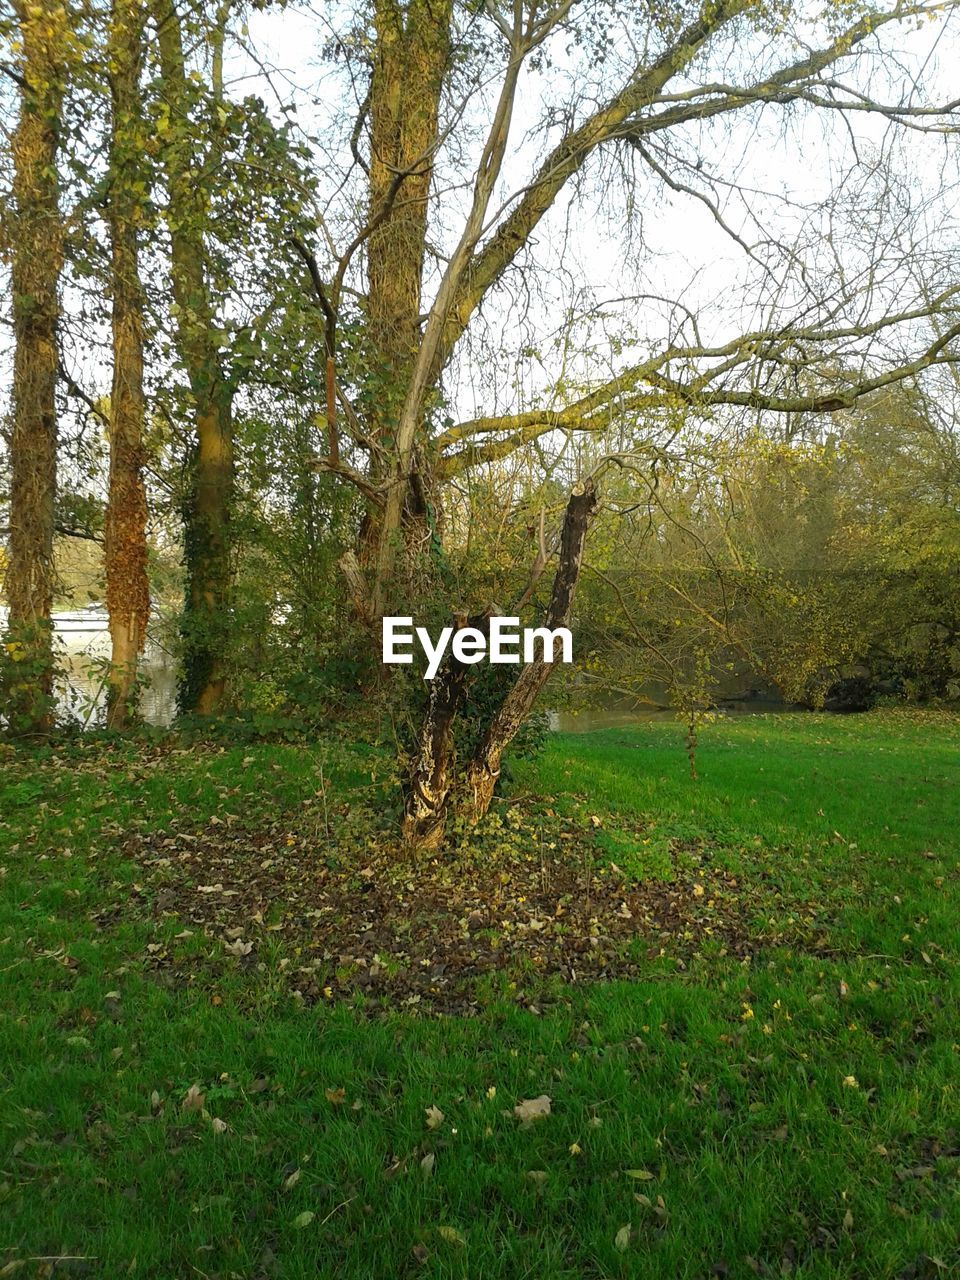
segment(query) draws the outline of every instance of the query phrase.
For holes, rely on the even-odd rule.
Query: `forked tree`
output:
[[[905,244],[877,241],[866,269],[852,269],[835,243],[825,248],[830,269],[814,280],[790,231],[771,232],[751,207],[734,223],[724,195],[738,180],[718,166],[709,148],[719,126],[794,111],[806,121],[866,115],[884,122],[890,132],[951,133],[959,108],[916,75],[869,76],[897,31],[929,19],[949,22],[955,5],[831,5],[815,22],[798,6],[723,0],[667,6],[529,2],[461,4],[454,0],[371,0],[330,41],[345,66],[344,97],[359,104],[340,118],[343,169],[317,178],[351,194],[352,206],[331,202],[322,242],[294,241],[325,319],[323,359],[327,370],[326,452],[316,464],[356,488],[367,508],[359,545],[342,564],[356,607],[375,635],[384,612],[409,612],[424,579],[424,549],[442,540],[445,485],[539,441],[609,432],[612,423],[627,424],[641,459],[665,413],[704,417],[724,412],[826,415],[957,355],[959,286],[933,272],[920,289],[908,270]],[[634,209],[648,196],[665,192],[703,204],[762,282],[751,326],[711,339],[679,297],[671,299],[662,333],[635,362],[621,357],[606,378],[547,385],[536,404],[444,423],[438,410],[454,368],[489,308],[529,288],[539,260],[538,234],[557,236],[557,208],[582,196],[612,159],[621,162]],[[435,680],[408,775],[405,830],[412,841],[436,843],[453,796],[478,815],[489,804],[502,755],[550,671],[522,670],[454,784],[455,720],[469,677],[452,662]],[[549,615],[568,617],[595,497],[593,478],[584,476],[565,513]],[[368,385],[344,368],[338,342],[346,300],[363,315]],[[548,98],[538,122],[514,123],[537,91]],[[556,91],[545,74],[554,58],[565,65],[557,86],[584,80],[584,90]],[[633,304],[654,310],[663,300],[638,292]],[[522,161],[510,153],[523,137]]]

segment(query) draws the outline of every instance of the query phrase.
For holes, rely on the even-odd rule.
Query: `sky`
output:
[[[722,340],[752,325],[769,280],[698,199],[668,190],[640,164],[632,190],[607,159],[592,165],[584,199],[561,198],[536,232],[532,256],[540,267],[532,297],[512,286],[499,291],[483,306],[483,340],[466,340],[449,385],[455,417],[521,409],[546,397],[556,403],[560,378],[572,384],[607,375],[670,338],[678,301],[697,314],[705,342]],[[801,252],[812,279],[837,269],[838,253],[849,276],[891,251],[891,239],[910,231],[912,256],[918,264],[940,258],[942,271],[957,265],[957,201],[954,191],[935,199],[939,186],[956,182],[957,141],[905,132],[865,113],[844,116],[774,108],[685,135],[681,148],[704,162],[701,176],[677,170],[688,184],[713,171],[723,218],[750,245],[760,238],[751,214]],[[313,3],[249,11],[240,41],[256,52],[257,63],[235,44],[228,55],[227,76],[231,94],[258,93],[278,120],[291,105],[304,133],[323,139],[343,102],[344,73],[321,55],[333,24],[344,27],[347,11],[342,5]],[[545,148],[541,119],[548,104],[556,108],[606,95],[621,82],[629,50],[623,30],[606,69],[556,39],[550,66],[522,78],[500,195],[523,189]],[[870,55],[859,82],[886,97],[898,95],[909,80],[921,80],[929,99],[951,98],[960,51],[955,21],[885,29],[882,59]],[[747,49],[722,44],[709,78],[743,79],[784,58],[787,40],[778,35]],[[437,248],[449,248],[459,230],[466,192],[445,189],[431,236]],[[485,86],[450,140],[468,156],[479,148],[484,107],[496,83]],[[110,367],[101,352],[76,350],[74,367],[92,396],[107,391]],[[880,219],[875,207],[883,173],[871,170],[871,158],[887,153],[899,191]],[[0,395],[8,399],[10,371],[9,329],[0,335]],[[317,147],[317,199],[329,196],[332,169]],[[333,218],[350,215],[358,188],[348,186],[331,208]],[[901,269],[891,272],[882,294],[903,293],[908,284]],[[822,208],[829,191],[841,191],[841,208],[829,219]],[[452,173],[449,155],[439,164],[439,188]],[[344,156],[342,137],[331,152],[336,162]],[[570,329],[568,314],[582,317]]]
[[[620,296],[646,293],[681,301],[699,315],[705,341],[721,340],[754,323],[762,291],[757,265],[723,230],[700,200],[666,189],[640,166],[632,215],[621,183],[609,182],[605,199],[561,200],[536,233],[536,259],[543,264],[540,294],[521,322],[517,298],[504,289],[484,312],[494,336],[502,335],[503,359],[486,350],[481,358],[460,361],[454,396],[460,415],[522,407],[553,384],[562,370],[585,375],[618,368],[635,348],[618,353],[619,340],[633,336],[641,348],[665,340],[665,307],[649,298],[616,306]],[[705,168],[750,194],[746,199],[722,185],[716,187],[725,222],[750,245],[759,239],[750,211],[789,243],[804,242],[804,258],[812,275],[834,268],[839,246],[851,277],[893,246],[877,239],[884,232],[903,232],[902,205],[922,205],[944,181],[953,182],[957,144],[892,128],[888,121],[859,112],[847,117],[773,107],[756,117],[706,127],[700,140],[688,132],[684,149],[699,148]],[[329,13],[342,23],[337,6],[270,9],[249,15],[249,38],[282,95],[298,107],[296,117],[308,133],[323,133],[344,82],[319,56]],[[869,59],[853,80],[890,101],[910,79],[920,80],[930,98],[948,100],[956,91],[951,72],[960,51],[952,26],[935,21],[915,30],[900,26],[881,33],[882,46],[897,55]],[[546,102],[560,103],[576,94],[605,93],[622,78],[615,68],[605,84],[558,40],[552,68],[523,78],[501,187],[506,191],[522,190],[544,148],[537,124]],[[944,250],[946,239],[956,237],[956,200],[952,196],[913,216],[914,257]],[[870,205],[878,199],[879,175],[868,173],[871,157],[888,154],[902,191],[883,222]],[[598,319],[576,330],[577,352],[550,346],[568,308],[597,308]],[[741,50],[721,46],[722,65],[710,67],[710,79],[750,78]],[[239,88],[263,90],[262,75],[238,58],[230,67]],[[783,36],[759,43],[758,55],[769,63],[785,58]],[[840,190],[845,208],[827,220],[822,207],[829,192]],[[887,284],[886,297],[905,288],[901,273]],[[462,195],[447,194],[445,209],[464,207]],[[514,353],[526,343],[539,354],[517,361]],[[482,118],[478,110],[465,118],[466,132]],[[449,219],[447,248],[459,225]],[[851,173],[854,145],[862,164]],[[608,176],[593,165],[597,182]]]

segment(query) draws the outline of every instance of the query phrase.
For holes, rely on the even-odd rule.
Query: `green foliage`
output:
[[[56,672],[56,665],[52,658],[52,629],[49,624],[40,623],[35,625],[8,626],[0,640],[0,728],[7,735],[15,738],[31,731],[54,711],[55,703],[52,695],[45,687]]]
[[[477,667],[459,716],[458,748],[464,760],[469,758],[491,718],[515,680],[518,667],[483,663]],[[536,759],[544,747],[549,730],[549,718],[544,710],[535,708],[518,731],[507,752],[506,759]]]

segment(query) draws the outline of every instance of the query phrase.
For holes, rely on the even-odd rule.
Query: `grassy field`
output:
[[[0,1276],[356,1278],[773,1277],[925,1280],[960,1275],[960,719],[895,712],[853,717],[791,716],[727,720],[704,730],[694,782],[675,725],[552,738],[540,760],[518,764],[495,821],[513,825],[512,850],[555,833],[559,856],[577,857],[588,888],[605,876],[633,903],[634,938],[611,943],[609,967],[629,960],[631,980],[573,985],[494,940],[472,1018],[374,1000],[332,978],[316,1000],[298,997],[288,978],[306,934],[244,952],[169,888],[175,849],[235,840],[231,866],[241,881],[245,847],[261,867],[285,851],[315,878],[352,856],[358,895],[377,843],[345,797],[390,820],[379,756],[361,749],[267,745],[186,750],[90,742],[62,755],[0,755]],[[429,873],[467,878],[485,857],[482,833]],[[638,914],[648,892],[658,918],[681,921],[673,939]],[[194,883],[198,904],[217,886]]]

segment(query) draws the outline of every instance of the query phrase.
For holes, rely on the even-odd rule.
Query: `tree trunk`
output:
[[[214,337],[214,310],[207,282],[206,196],[198,180],[200,164],[187,122],[189,104],[180,19],[170,0],[155,0],[162,85],[170,115],[162,153],[168,191],[167,219],[171,238],[172,282],[177,311],[176,334],[178,352],[186,370],[193,398],[196,439],[187,491],[183,500],[185,587],[183,623],[184,673],[179,692],[180,712],[213,713],[222,702],[225,690],[225,655],[230,637],[233,574],[231,516],[234,492],[233,389],[221,366],[221,353]]]
[[[452,643],[441,668],[431,683],[427,706],[414,754],[410,762],[404,804],[403,837],[407,843],[420,848],[435,848],[442,842],[447,814],[447,805],[454,779],[454,722],[464,696],[471,667],[458,661],[453,654]],[[467,626],[488,632],[490,611],[482,615],[468,618],[463,614],[456,615],[453,621],[455,634]]]
[[[373,229],[367,244],[368,305],[371,370],[372,433],[384,452],[371,458],[373,483],[389,482],[387,510],[370,510],[358,548],[360,564],[371,566],[385,540],[401,545],[402,583],[393,585],[393,596],[419,594],[430,575],[431,558],[436,549],[437,507],[428,481],[401,473],[396,434],[419,347],[427,222],[443,82],[449,68],[452,0],[411,0],[405,7],[394,0],[375,0],[374,13],[376,40],[369,99],[370,147],[368,219]],[[378,617],[385,604],[378,589],[368,611]]]
[[[500,772],[502,755],[527,717],[554,668],[541,657],[524,666],[483,735],[466,772],[462,807],[471,821],[482,817],[488,810]],[[574,489],[567,505],[562,532],[558,566],[554,580],[545,625],[551,629],[568,625],[579,579],[586,536],[599,502],[593,481],[589,479]]]
[[[233,579],[231,521],[234,481],[231,397],[224,387],[219,397],[214,397],[196,417],[197,437],[189,488],[183,504],[186,592],[182,632],[184,644],[184,673],[179,696],[180,711],[212,715],[223,702],[226,685],[225,657],[230,636]]]
[[[139,84],[142,27],[145,15],[141,0],[114,0],[109,43],[112,96],[110,183],[107,214],[111,251],[113,374],[110,407],[110,466],[105,528],[106,597],[111,644],[107,726],[122,729],[136,675],[137,660],[143,648],[150,607],[146,539],[147,505],[142,471],[144,407],[143,376],[143,306],[139,267],[137,230],[142,198],[137,193],[143,138]]]
[[[8,723],[17,731],[44,732],[52,725],[53,662],[51,615],[55,582],[53,554],[57,458],[56,388],[59,365],[57,338],[59,307],[58,288],[63,255],[57,163],[67,33],[65,8],[18,3],[16,9],[21,47],[19,74],[21,78],[20,115],[12,141],[14,166],[13,185],[12,287],[14,343],[9,554],[5,583],[9,612],[9,654],[17,662],[11,673]]]

